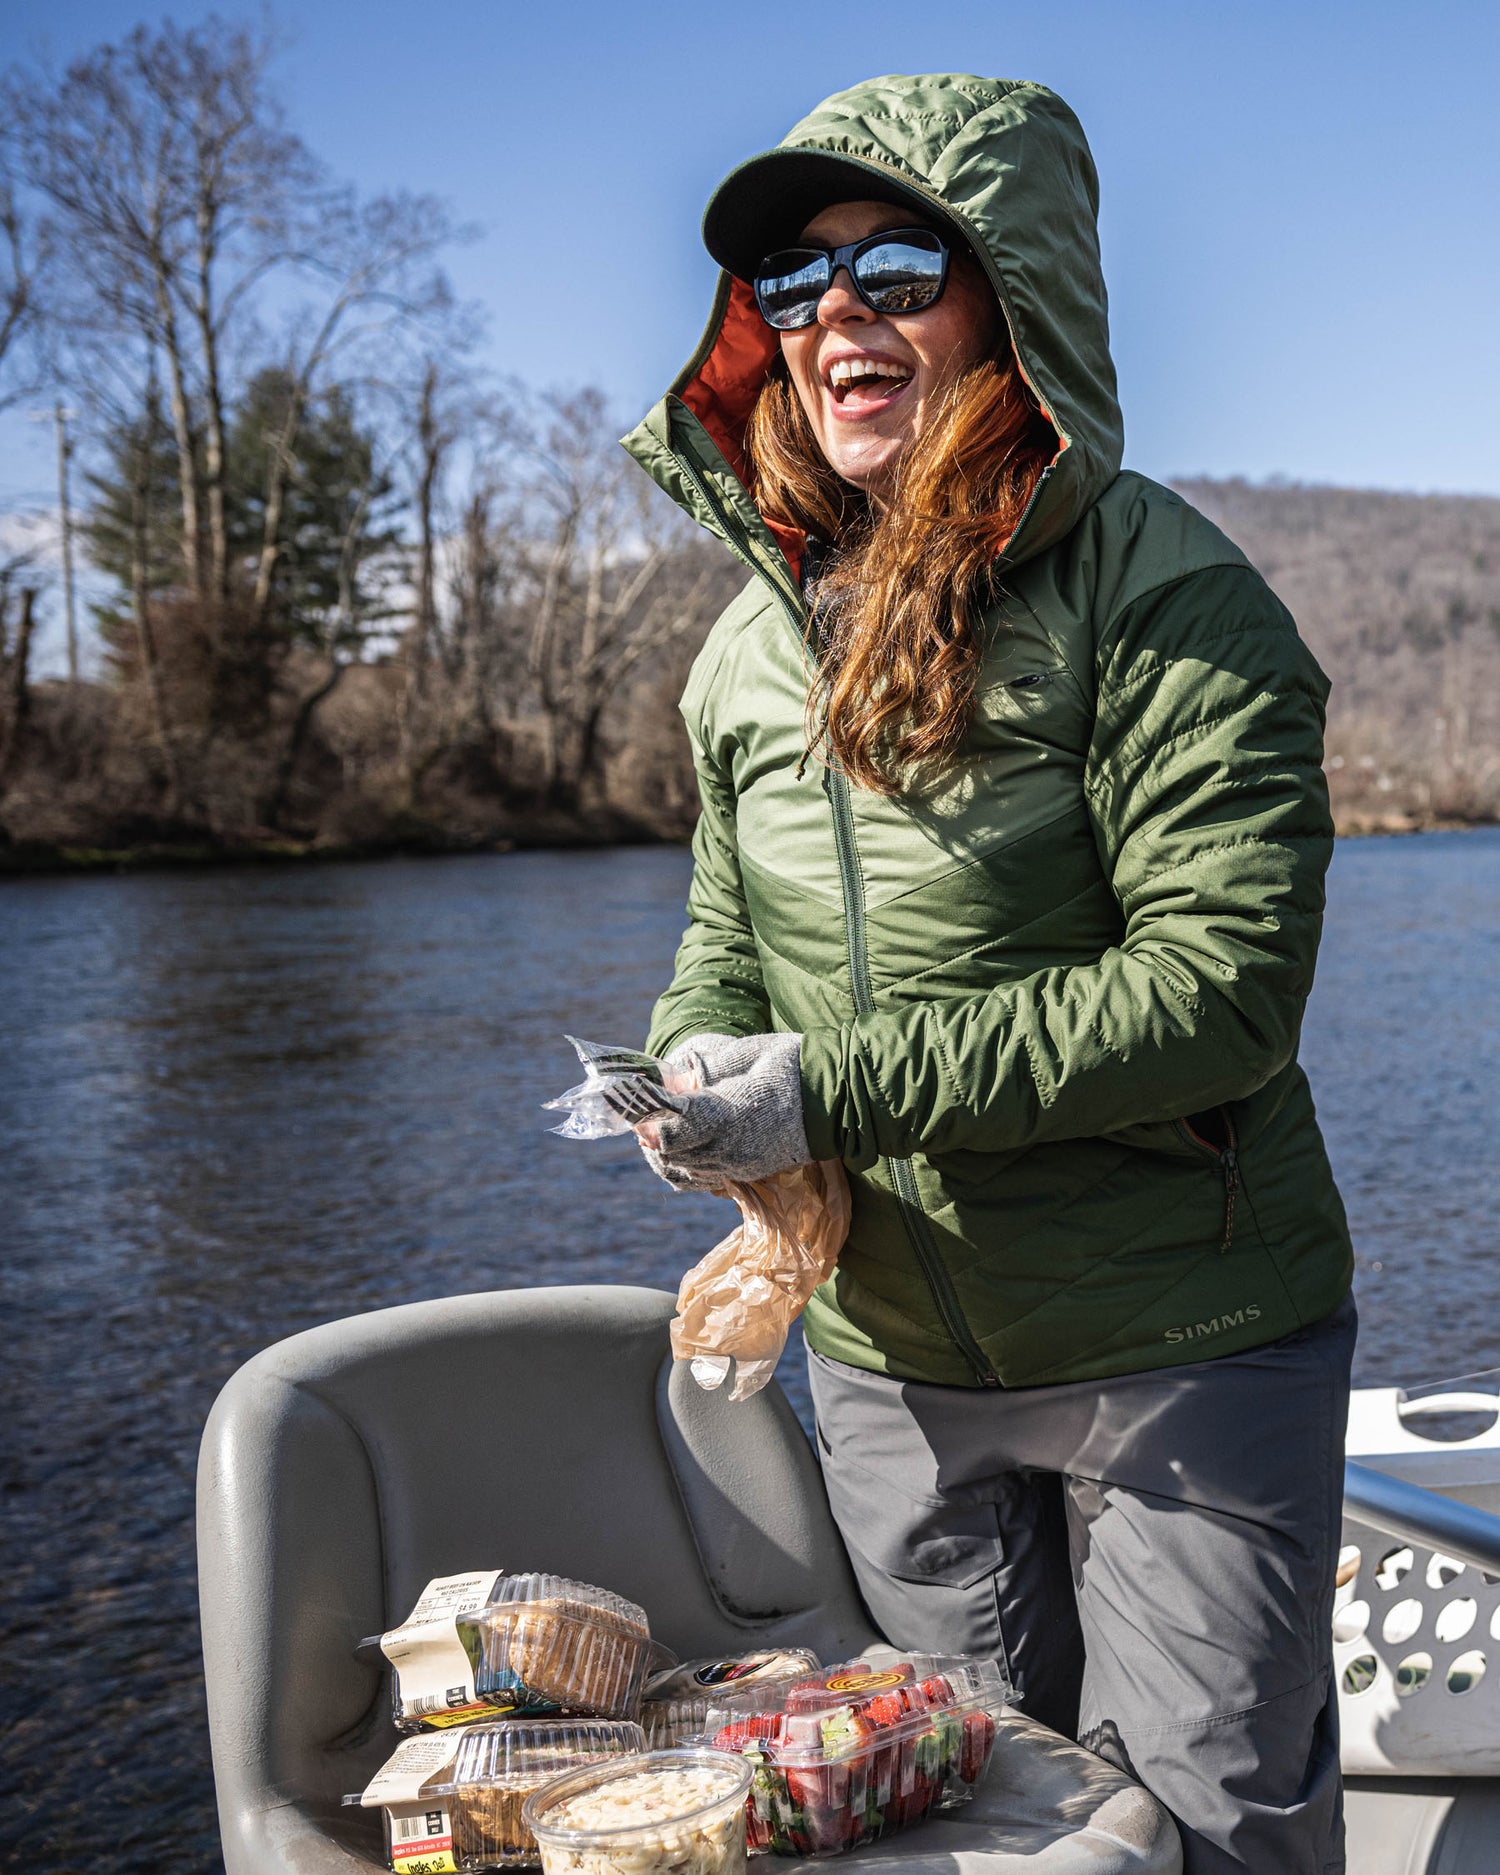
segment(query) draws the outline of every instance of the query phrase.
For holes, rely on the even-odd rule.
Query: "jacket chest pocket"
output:
[[[969,747],[981,759],[1014,751],[1045,759],[1067,759],[1081,766],[1092,735],[1093,713],[1067,666],[1055,664],[1024,668],[983,685],[977,695]]]
[[[1082,813],[1085,764],[1092,733],[1092,714],[1066,666],[1028,664],[984,685],[979,694],[962,764],[971,801],[970,813],[1002,841],[1020,838],[1075,811]]]

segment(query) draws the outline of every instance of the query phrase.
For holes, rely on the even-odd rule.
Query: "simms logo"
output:
[[[1165,1339],[1172,1344],[1212,1335],[1259,1320],[1262,1312],[1258,1304],[1252,1303],[1233,1313],[1225,1312],[1208,1320],[1165,1330]]]

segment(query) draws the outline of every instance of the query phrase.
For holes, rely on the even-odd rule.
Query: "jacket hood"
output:
[[[740,165],[716,191],[705,218],[705,238],[716,257],[749,270],[768,228],[776,240],[793,238],[809,212],[840,199],[909,200],[953,227],[983,265],[1001,304],[1021,370],[1058,436],[1058,450],[1002,558],[1009,565],[1030,557],[1064,536],[1118,474],[1123,441],[1097,236],[1098,176],[1075,113],[1041,84],[947,74],[879,77],[830,97],[792,129],[781,145]],[[749,500],[744,442],[745,426],[780,341],[760,318],[748,280],[725,268],[703,338],[686,368],[625,445],[665,490],[751,567],[792,593],[804,542],[793,530],[770,527]]]

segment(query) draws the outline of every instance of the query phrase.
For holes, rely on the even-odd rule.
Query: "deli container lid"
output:
[[[426,1585],[407,1620],[382,1634],[366,1636],[358,1643],[357,1652],[381,1660],[387,1642],[404,1637],[408,1630],[434,1622],[505,1618],[523,1605],[566,1603],[569,1617],[586,1620],[594,1616],[612,1628],[649,1638],[649,1623],[643,1608],[610,1590],[559,1576],[537,1572],[508,1573],[497,1569],[436,1578]]]
[[[850,1661],[808,1674],[788,1684],[722,1688],[704,1727],[709,1741],[737,1751],[750,1744],[769,1753],[778,1764],[823,1763],[855,1755],[868,1744],[893,1740],[928,1731],[936,1720],[981,1710],[996,1719],[1012,1694],[1008,1679],[994,1660],[983,1656],[906,1653],[877,1660]]]
[[[362,1792],[343,1797],[343,1804],[374,1808],[449,1796],[461,1790],[492,1788],[523,1782],[533,1785],[602,1758],[642,1754],[646,1742],[642,1728],[633,1721],[562,1720],[482,1721],[457,1731],[406,1737]]]
[[[591,1615],[601,1617],[611,1625],[637,1632],[641,1638],[649,1638],[649,1623],[644,1609],[612,1591],[559,1576],[539,1572],[502,1576],[482,1613],[486,1617],[497,1616],[518,1605],[567,1603],[565,1613],[576,1619],[589,1619]]]
[[[632,1838],[657,1834],[664,1829],[678,1830],[742,1805],[754,1775],[749,1762],[734,1752],[695,1747],[647,1752],[607,1763],[584,1766],[554,1779],[529,1795],[522,1808],[522,1822],[541,1840],[555,1846],[577,1848],[622,1846]],[[677,1771],[685,1774],[709,1772],[711,1789],[680,1809],[658,1809],[606,1827],[582,1826],[559,1819],[557,1814],[578,1797],[628,1780]]]
[[[756,1650],[737,1656],[711,1656],[691,1660],[651,1675],[643,1692],[643,1722],[650,1733],[702,1731],[715,1704],[729,1693],[770,1686],[782,1687],[819,1669],[818,1657],[806,1648]]]
[[[716,1701],[726,1687],[733,1690],[800,1679],[820,1668],[818,1658],[810,1649],[764,1649],[733,1657],[713,1656],[690,1660],[650,1677],[643,1693],[645,1702]]]

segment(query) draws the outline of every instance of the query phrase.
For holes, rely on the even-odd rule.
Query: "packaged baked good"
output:
[[[703,1739],[711,1708],[722,1701],[726,1688],[739,1692],[783,1685],[802,1678],[819,1667],[817,1656],[806,1648],[764,1649],[733,1657],[708,1657],[685,1662],[652,1675],[645,1688],[640,1718],[651,1750],[687,1745]]]
[[[564,1772],[606,1759],[640,1755],[645,1741],[640,1727],[633,1722],[565,1720],[479,1722],[455,1731],[422,1734],[405,1739],[361,1794],[343,1801],[383,1810],[389,1867],[399,1875],[438,1875],[439,1871],[480,1870],[536,1863],[538,1845],[520,1816],[526,1797]]]
[[[729,1689],[709,1715],[710,1736],[716,1749],[740,1751],[753,1769],[748,1805],[749,1847],[792,1856],[838,1854],[969,1800],[989,1761],[998,1719],[1010,1689],[995,1661],[975,1656],[905,1654],[876,1663],[857,1661],[808,1675],[786,1687]]]
[[[695,1749],[655,1752],[566,1774],[533,1794],[523,1807],[523,1819],[538,1841],[544,1875],[744,1875],[746,1859],[746,1802],[751,1767],[737,1754]]]
[[[617,1719],[636,1719],[646,1678],[674,1661],[671,1652],[651,1641],[645,1611],[611,1591],[549,1574],[489,1572],[437,1579],[427,1586],[407,1622],[379,1637],[378,1648],[393,1669],[393,1712],[398,1731],[437,1730],[490,1717],[558,1712]]]

